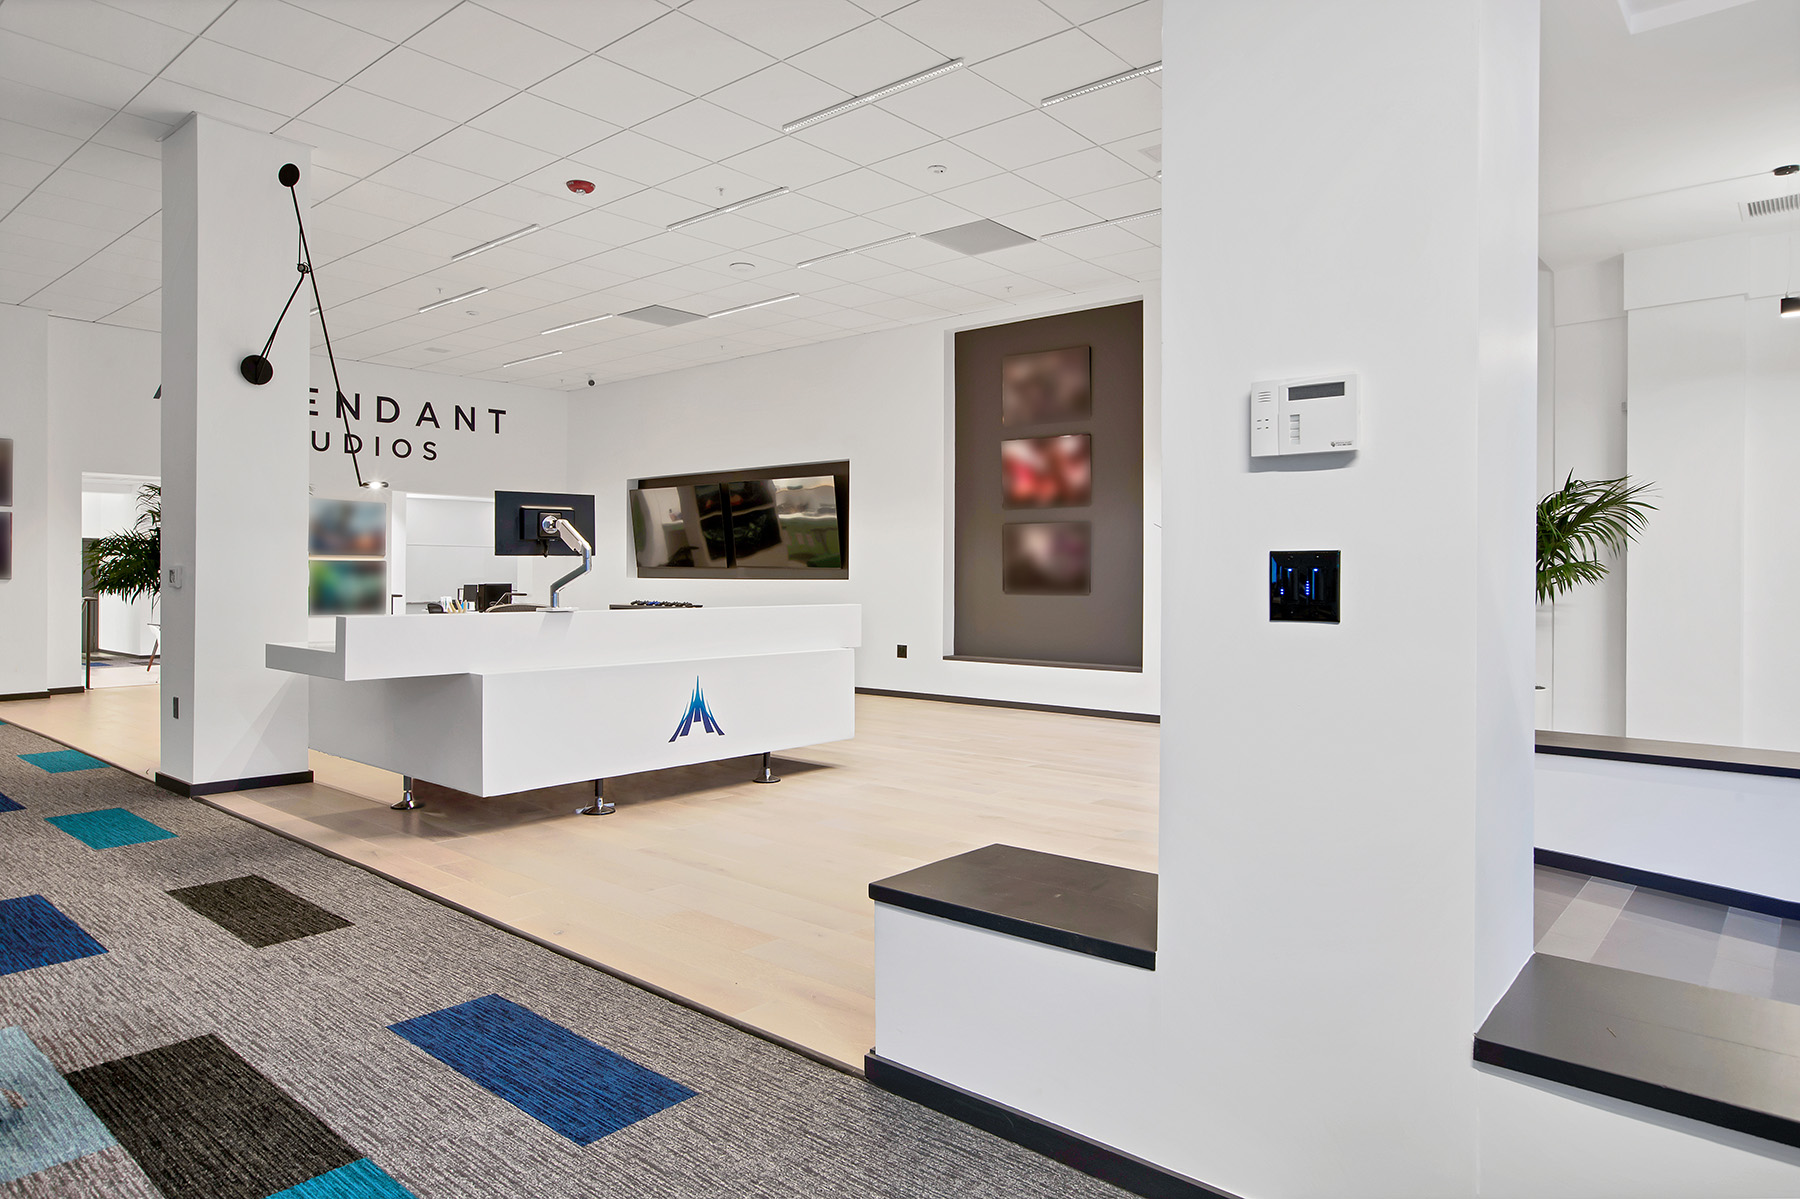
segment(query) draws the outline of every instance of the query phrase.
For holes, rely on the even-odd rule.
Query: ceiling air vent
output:
[[[1746,203],[1739,204],[1741,219],[1748,220],[1785,214],[1800,213],[1800,192],[1787,195]]]

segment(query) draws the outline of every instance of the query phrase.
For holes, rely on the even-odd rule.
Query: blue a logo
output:
[[[724,731],[708,708],[698,678],[696,678],[695,688],[687,710],[681,719],[674,734],[669,738],[670,742],[688,734],[693,726],[697,724],[703,727],[705,732],[723,735]]]

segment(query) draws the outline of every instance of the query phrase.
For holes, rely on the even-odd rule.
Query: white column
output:
[[[1530,953],[1538,35],[1537,0],[1392,0],[1344,5],[1305,0],[1209,0],[1165,8],[1165,449],[1188,499],[1165,506],[1165,641],[1159,982],[1166,1017],[1179,1007],[1190,1170],[1216,1185],[1254,1195],[1473,1195],[1477,1189],[1476,1072],[1470,1061],[1471,1033]],[[1249,462],[1247,397],[1252,381],[1345,370],[1361,376],[1363,445],[1352,461]],[[1275,549],[1342,550],[1342,624],[1273,624],[1267,618],[1268,553]]]
[[[48,688],[46,637],[49,620],[50,568],[50,506],[48,392],[48,316],[41,311],[0,304],[0,437],[13,441],[14,478],[11,508],[0,505],[0,519],[11,513],[12,578],[0,580],[0,696],[40,695]]]
[[[259,352],[295,280],[296,228],[292,201],[276,175],[285,162],[300,166],[299,205],[308,208],[310,153],[308,147],[196,115],[163,142],[163,287],[162,356],[163,582],[162,774],[197,789],[220,783],[296,775],[307,770],[307,708],[304,681],[264,667],[265,642],[306,640],[308,327],[305,300],[298,298],[270,352],[274,381],[255,388],[238,373],[241,357]]]

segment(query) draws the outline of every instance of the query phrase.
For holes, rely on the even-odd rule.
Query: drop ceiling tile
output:
[[[517,184],[509,184],[493,190],[469,202],[467,207],[471,210],[502,217],[514,222],[515,226],[534,223],[544,226],[547,233],[553,225],[590,212],[590,208],[572,198],[555,195]]]
[[[965,0],[917,0],[887,17],[887,22],[940,52],[945,58],[962,57],[975,63],[1068,28],[1067,19],[1037,0],[981,0],[973,5]]]
[[[313,146],[313,165],[359,178],[365,177],[404,155],[402,150],[368,141],[350,134],[304,121],[294,121],[281,126],[281,136]],[[315,203],[320,198],[315,194]]]
[[[62,95],[115,109],[121,107],[153,77],[150,73],[125,67],[15,33],[0,38],[0,77]]]
[[[785,63],[777,63],[718,90],[708,97],[712,102],[776,130],[785,124],[850,98],[850,93],[826,83]]]
[[[12,184],[0,183],[0,211],[9,210],[31,192],[29,188]]]
[[[696,100],[640,123],[639,132],[713,162],[745,151],[770,140],[777,135],[774,131],[703,100]]]
[[[953,260],[917,267],[918,273],[941,280],[952,285],[970,286],[979,282],[988,282],[1007,276],[1010,272],[983,259],[965,256],[959,256]]]
[[[1033,270],[1066,264],[1076,260],[1073,256],[1057,248],[1054,243],[1032,242],[994,251],[983,256],[992,264],[1006,271],[1030,274]]]
[[[85,250],[91,253],[98,251],[115,238],[116,234],[103,230],[36,214],[26,213],[16,209],[0,223],[4,231]]]
[[[933,143],[934,139],[930,133],[875,106],[869,106],[854,110],[800,130],[794,135],[810,144],[861,165],[868,165]]]
[[[330,204],[314,208],[309,215],[308,226],[309,239],[317,231],[323,233],[336,233],[352,239],[360,239],[364,246],[392,237],[407,230],[413,222],[400,218],[371,213],[339,205],[335,201]]]
[[[719,164],[707,164],[696,170],[662,183],[661,190],[699,202],[706,208],[716,207],[772,190],[763,181]]]
[[[1018,302],[1035,297],[1055,293],[1058,289],[1037,279],[1021,275],[1009,274],[993,281],[970,283],[970,289],[985,293],[996,299],[1008,302]]]
[[[632,249],[677,265],[687,265],[714,257],[719,253],[718,244],[691,236],[685,232],[670,232],[666,231],[633,244]]]
[[[1001,219],[1007,225],[1035,237],[1095,222],[1102,218],[1072,201],[1057,200],[1040,206],[1005,214]]]
[[[805,194],[821,201],[852,212],[867,212],[922,195],[918,189],[866,168],[860,168],[805,188]]]
[[[810,230],[808,235],[840,249],[851,248],[889,237],[904,231],[887,224],[861,217],[852,218]]]
[[[925,71],[959,55],[941,53],[883,22],[871,22],[791,57],[794,66],[852,95],[867,94],[906,77]]]
[[[0,78],[0,112],[4,112],[8,119],[37,128],[85,139],[101,129],[114,114],[114,108],[78,100],[6,78]]]
[[[161,185],[161,166],[159,160],[145,156],[89,142],[68,159],[63,169],[112,180],[160,193]]]
[[[291,117],[299,114],[329,93],[336,84],[333,80],[201,37],[195,40],[163,70],[161,78]]]
[[[1134,279],[1145,280],[1159,278],[1161,274],[1161,252],[1155,246],[1102,258],[1098,264]]]
[[[600,53],[604,58],[682,89],[691,95],[704,95],[765,67],[773,61],[770,56],[706,24],[678,12],[672,12],[606,46]]]
[[[906,321],[923,320],[944,315],[946,310],[913,298],[896,297],[858,306],[863,311],[873,315]]]
[[[755,253],[785,263],[791,264],[834,252],[840,248],[815,238],[802,235],[791,235],[769,241],[755,248]]]
[[[492,178],[417,155],[412,155],[401,159],[371,176],[372,181],[454,205],[465,204],[495,189],[500,184]]]
[[[1112,142],[1128,136],[1161,128],[1161,88],[1147,78],[1139,78],[1053,106],[1048,112],[1059,121],[1095,142],[1101,143]]]
[[[1064,198],[1074,198],[1088,193],[1143,180],[1145,173],[1129,166],[1117,156],[1100,147],[1091,147],[1081,151],[1017,170],[1020,176]]]
[[[609,212],[652,227],[660,232],[670,224],[704,212],[709,206],[656,189],[641,189],[606,206]]]
[[[925,193],[940,193],[1000,174],[1000,168],[954,142],[944,141],[930,144],[876,163],[874,169]],[[943,167],[942,171],[935,171],[933,167]]]
[[[56,276],[0,267],[0,303],[21,304],[42,289],[54,283]]]
[[[406,45],[426,54],[506,84],[515,89],[527,88],[586,56],[585,50],[476,4],[462,4],[411,37]]]
[[[128,11],[87,0],[17,0],[0,6],[0,30],[9,36],[24,35],[118,65],[153,74],[161,69],[190,42],[186,33]]]
[[[916,237],[907,240],[864,252],[863,257],[895,267],[915,271],[924,266],[951,261],[964,261],[966,256],[924,239]]]
[[[572,2],[568,0],[478,0],[483,6],[591,53],[665,14],[669,9],[657,0],[605,0],[601,2]]]
[[[784,231],[754,219],[754,215],[738,214],[726,214],[689,227],[681,231],[701,241],[710,243],[715,247],[743,250],[769,242],[784,235]]]
[[[1084,32],[1137,67],[1161,60],[1162,0],[1143,0],[1143,2],[1084,24]]]
[[[397,47],[351,80],[354,87],[379,96],[462,123],[515,94],[512,87],[409,47]]]
[[[596,209],[563,221],[556,230],[596,242],[608,247],[617,247],[636,243],[662,232],[662,228],[606,209]]]
[[[797,190],[855,170],[855,165],[835,155],[792,137],[781,137],[723,161],[725,165],[758,178],[772,186],[787,186]]]
[[[937,289],[918,293],[914,298],[951,312],[962,313],[981,310],[993,303],[993,298],[982,293],[971,289],[956,287],[945,287],[940,285]]]
[[[1092,143],[1041,110],[1033,110],[1013,118],[960,135],[956,140],[958,144],[1003,168],[1014,170],[1090,148]]]
[[[1029,111],[1030,107],[1022,100],[973,72],[962,69],[901,92],[879,103],[881,107],[942,137],[949,137]]]
[[[1145,248],[1147,243],[1128,230],[1129,226],[1103,225],[1051,239],[1048,244],[1061,251],[1079,258],[1093,261],[1112,255]],[[1043,277],[1043,267],[1034,272],[1037,277]]]
[[[36,215],[84,226],[109,235],[108,240],[122,235],[134,229],[156,206],[138,211],[119,209],[64,195],[57,195],[40,188],[13,209],[13,215]]]
[[[1143,0],[1043,0],[1046,4],[1072,23],[1081,24],[1141,2]]]
[[[160,159],[160,141],[176,127],[172,124],[127,112],[119,112],[94,136],[94,140],[102,144]]]
[[[376,35],[392,42],[402,42],[458,4],[460,0],[296,0],[289,0],[307,10]]]
[[[518,143],[469,125],[464,124],[418,150],[417,156],[479,174],[496,181],[509,181],[549,165],[557,159],[554,154]]]
[[[302,114],[305,122],[359,136],[405,151],[413,150],[453,129],[457,122],[348,86],[342,86]]]
[[[289,120],[288,115],[217,95],[167,78],[158,78],[151,81],[125,108],[126,113],[152,121],[173,126],[184,120],[189,113],[198,111],[225,121],[262,132],[275,132]]]
[[[0,152],[31,161],[53,166],[59,165],[83,145],[83,139],[19,124],[10,120],[0,119]]]
[[[1042,205],[1057,198],[1054,194],[1014,174],[1002,173],[976,182],[949,189],[939,194],[941,198],[964,209],[989,217]]]
[[[863,284],[855,283],[840,283],[840,284],[810,293],[810,298],[826,303],[845,307],[858,308],[868,304],[891,298],[885,293]]]
[[[830,285],[825,281],[862,282],[892,274],[891,266],[863,255],[853,254],[816,263],[799,272],[810,280],[809,284],[796,289],[810,295],[818,289]]]
[[[0,153],[0,184],[28,189],[37,187],[57,170],[54,166]]]
[[[1142,63],[1131,63],[1103,46],[1081,30],[1071,29],[979,64],[971,69],[1030,104],[1038,104],[1042,99],[1127,70]]]
[[[687,93],[600,57],[589,57],[529,89],[533,94],[605,120],[615,127],[629,127],[674,108],[691,98]],[[602,134],[587,139],[582,145],[593,144]]]
[[[897,296],[919,297],[924,293],[943,289],[944,285],[939,281],[909,270],[882,275],[868,281],[867,285],[888,295]]]
[[[776,58],[786,58],[867,22],[870,15],[844,0],[690,0],[681,11]]]
[[[744,211],[759,223],[770,226],[785,233],[799,233],[845,219],[853,214],[845,210],[799,193],[791,193],[756,205]]]
[[[236,4],[205,30],[207,39],[258,55],[278,54],[282,61],[342,83],[387,52],[393,44],[385,39],[279,0],[260,0],[256,5]]]
[[[982,214],[952,203],[940,196],[925,196],[868,213],[871,218],[908,232],[923,233],[966,223],[975,219]]]
[[[1161,204],[1161,183],[1153,179],[1140,179],[1135,182],[1087,194],[1080,198],[1080,205],[1095,212],[1103,219],[1113,219],[1159,208]]]
[[[471,126],[537,149],[565,156],[603,139],[618,130],[616,125],[533,94],[525,93],[513,97],[470,121]]]
[[[431,198],[371,180],[364,180],[340,192],[322,207],[327,210],[343,208],[401,221],[410,226],[432,219],[452,206],[450,202]]]
[[[587,147],[572,156],[575,161],[593,165],[610,173],[647,186],[657,185],[705,165],[706,160],[632,130],[624,130]]]

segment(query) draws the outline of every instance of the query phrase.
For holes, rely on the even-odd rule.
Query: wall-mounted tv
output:
[[[848,462],[835,462],[642,480],[629,491],[628,510],[638,577],[848,578]]]

